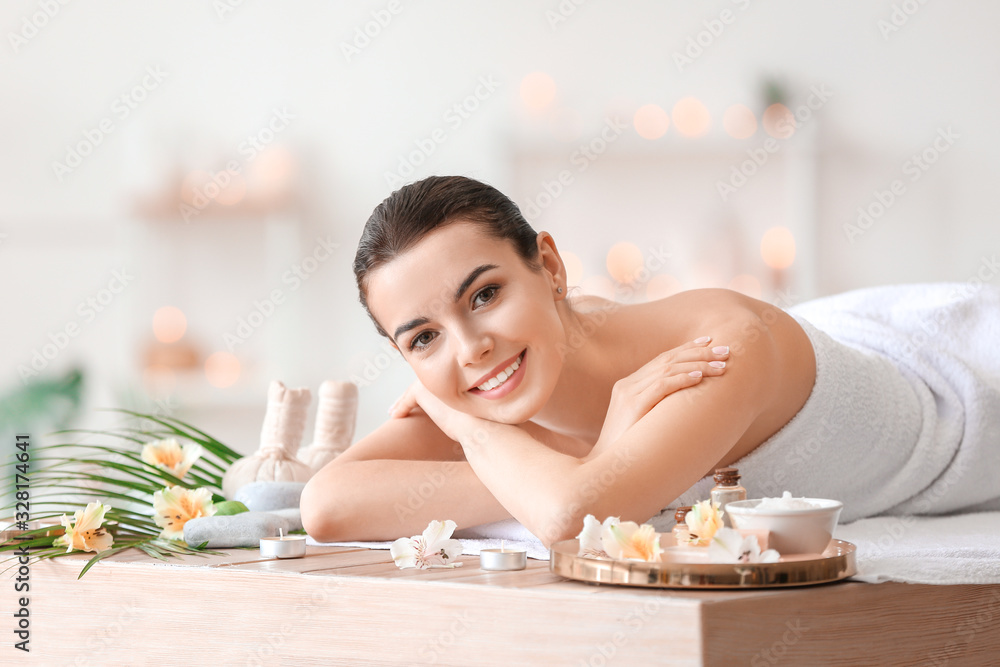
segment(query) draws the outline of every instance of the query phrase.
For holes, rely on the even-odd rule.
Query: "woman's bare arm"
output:
[[[453,519],[459,528],[511,518],[510,514],[480,480],[467,461],[460,444],[446,436],[418,406],[409,417],[391,419],[351,446],[311,478],[303,492],[300,505],[306,531],[319,541],[387,540],[421,533],[432,519]],[[578,458],[588,454],[593,444],[554,433],[532,422],[519,426],[551,449]]]
[[[401,419],[391,419],[357,442],[315,474],[304,487],[300,503],[304,528],[317,541],[382,541],[421,533],[432,519],[453,519],[460,528],[505,519],[511,516],[475,475],[457,442],[447,438],[423,412]]]

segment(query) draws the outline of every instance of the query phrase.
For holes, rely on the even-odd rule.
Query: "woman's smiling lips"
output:
[[[497,367],[491,374],[486,376],[475,386],[468,390],[469,392],[488,399],[494,400],[502,397],[514,390],[519,384],[524,374],[524,368],[526,356],[526,349],[520,353]],[[501,384],[495,388],[484,391],[477,387],[486,382],[514,363],[520,357],[520,362],[517,369]]]

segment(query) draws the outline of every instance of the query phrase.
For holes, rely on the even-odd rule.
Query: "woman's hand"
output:
[[[665,397],[679,390],[699,384],[705,377],[722,375],[725,371],[725,361],[729,356],[728,346],[721,352],[716,352],[721,346],[708,347],[712,337],[706,336],[661,353],[632,374],[617,381],[614,386],[608,411],[595,450],[603,443],[613,443],[629,428],[637,422]]]
[[[468,434],[479,425],[479,418],[457,410],[447,405],[427,389],[418,379],[412,383],[398,400],[390,408],[389,413],[391,418],[404,418],[413,412],[418,413],[422,411],[436,424],[447,437],[460,442],[463,436]]]

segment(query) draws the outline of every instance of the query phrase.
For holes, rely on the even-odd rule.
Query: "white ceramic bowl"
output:
[[[802,498],[818,507],[799,509],[757,509],[763,499],[756,499],[730,502],[725,505],[725,513],[729,515],[733,526],[742,529],[761,529],[770,531],[769,546],[782,554],[822,553],[829,544],[843,506],[842,502],[830,499]]]

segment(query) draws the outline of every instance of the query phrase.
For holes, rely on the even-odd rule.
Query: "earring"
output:
[[[562,293],[563,290],[562,287],[557,287],[557,291],[558,293]]]

